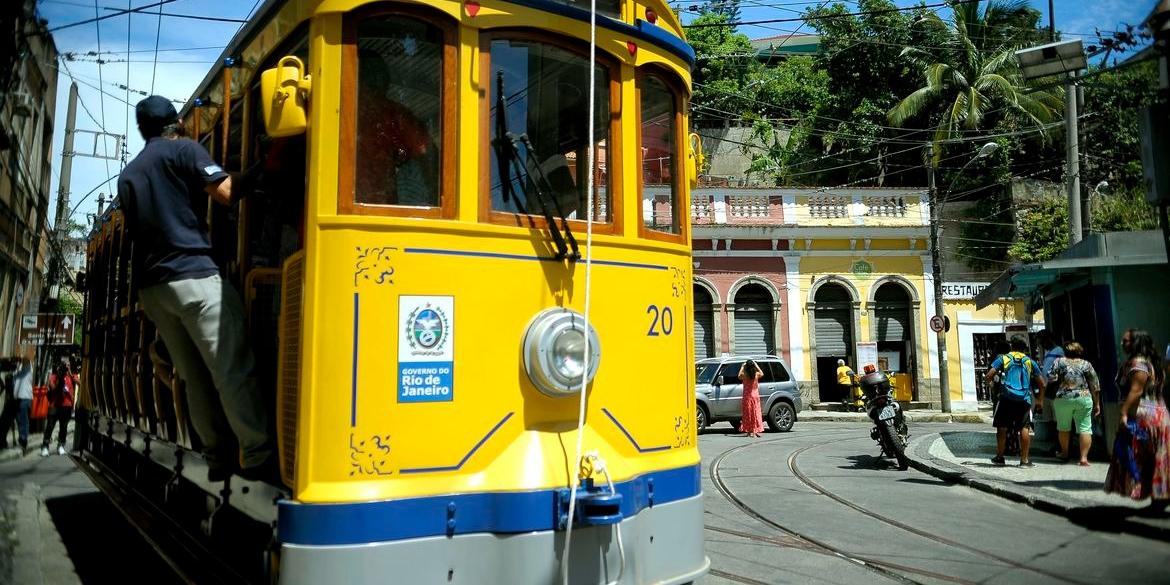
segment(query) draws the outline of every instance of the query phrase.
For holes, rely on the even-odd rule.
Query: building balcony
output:
[[[856,188],[847,190],[828,192],[810,189],[697,189],[692,193],[691,218],[694,226],[725,225],[824,227],[924,227],[929,225],[929,208],[925,191],[921,189],[888,189]],[[654,201],[661,195],[648,193],[647,204],[659,208]]]

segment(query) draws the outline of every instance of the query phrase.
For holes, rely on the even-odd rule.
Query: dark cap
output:
[[[140,101],[136,106],[136,117],[139,128],[145,133],[159,134],[165,126],[177,122],[178,118],[177,111],[169,99],[156,95],[152,95]]]

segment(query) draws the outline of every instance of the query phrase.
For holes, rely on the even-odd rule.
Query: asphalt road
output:
[[[701,436],[706,513],[706,544],[713,570],[699,585],[748,584],[865,584],[889,582],[907,584],[1060,584],[1077,585],[1170,583],[1170,544],[1129,535],[1095,531],[1050,514],[910,470],[899,472],[892,463],[876,458],[878,450],[865,424],[800,422],[791,433],[769,433],[760,439],[748,439],[721,423]],[[0,465],[0,583],[105,583],[113,571],[125,582],[174,583],[176,576],[111,505],[65,457],[29,458]],[[912,434],[961,429],[964,425],[926,424],[912,426]],[[712,465],[716,466],[719,485],[711,480]]]
[[[1170,583],[1170,545],[1129,535],[1089,530],[1066,519],[961,486],[954,486],[914,470],[899,471],[892,462],[877,458],[879,450],[866,425],[846,423],[798,423],[790,433],[769,433],[757,440],[734,434],[726,424],[717,425],[699,438],[703,458],[707,553],[712,563],[712,573],[699,582],[703,585],[745,584],[866,584],[887,582],[909,584],[1066,584],[1073,585]],[[967,425],[925,424],[911,426],[911,434],[959,429]]]

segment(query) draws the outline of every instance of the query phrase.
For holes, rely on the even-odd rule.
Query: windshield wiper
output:
[[[580,259],[577,243],[571,232],[559,201],[551,193],[551,185],[539,164],[532,161],[539,160],[526,133],[518,135],[507,131],[503,76],[502,70],[497,76],[497,93],[495,138],[492,143],[497,155],[498,173],[500,177],[502,198],[506,202],[512,200],[521,213],[529,214],[525,205],[513,191],[512,178],[516,178],[527,202],[528,196],[527,184],[531,186],[557,249],[556,260],[562,260],[567,258],[574,261]],[[547,199],[551,199],[566,233],[562,235],[549,208]],[[524,167],[520,166],[518,143],[523,144],[527,154]],[[547,192],[544,186],[550,187]]]

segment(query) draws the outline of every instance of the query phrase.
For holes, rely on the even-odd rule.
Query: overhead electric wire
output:
[[[154,50],[152,71],[151,86],[150,94],[154,93],[157,70],[159,47],[159,43],[161,35],[162,9],[160,5],[157,19],[156,30],[156,38]],[[128,46],[127,55],[127,60],[129,61],[130,50]],[[128,79],[127,85],[130,84]]]
[[[47,30],[47,34],[62,30],[91,23],[97,23],[103,20],[117,17],[132,12],[140,12],[146,9],[168,4],[178,0],[162,0],[153,4],[146,5],[128,10],[116,9],[115,13],[102,16],[99,12],[99,8],[95,0],[94,6],[95,10],[95,18],[80,21],[58,26]]]
[[[130,74],[130,61],[128,57],[126,67],[125,100],[127,104],[127,108],[124,112],[125,124],[124,138],[120,155],[121,163],[121,169],[124,169],[127,162],[128,143],[131,110],[129,110],[131,77]],[[128,56],[131,48],[132,13],[127,12],[127,19],[126,51]],[[132,6],[132,0],[127,0],[127,7],[129,10]]]
[[[101,127],[106,128],[105,105],[105,92],[99,90],[100,105],[102,120]],[[100,18],[93,20],[95,26],[95,30],[97,38],[97,48],[100,53],[101,49]],[[110,174],[109,169],[108,148],[106,143],[102,140],[104,162],[108,176]],[[99,85],[104,85],[102,74],[102,63],[98,63],[98,67]],[[98,0],[94,0],[95,15],[98,11]]]

